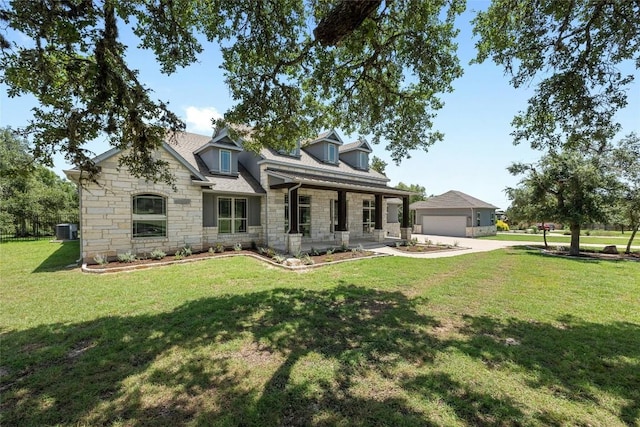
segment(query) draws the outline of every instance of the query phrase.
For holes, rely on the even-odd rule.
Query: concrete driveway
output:
[[[412,234],[412,238],[417,238],[419,242],[424,243],[428,240],[433,244],[441,244],[454,246],[457,249],[448,251],[425,253],[410,253],[396,250],[386,246],[375,248],[376,252],[384,253],[392,255],[402,256],[416,258],[436,258],[457,256],[471,253],[492,251],[493,250],[516,246],[540,245],[540,242],[517,242],[477,239],[457,237],[416,234]]]
[[[412,234],[412,238],[417,238],[419,242],[424,243],[428,240],[433,244],[439,244],[450,245],[459,248],[455,250],[429,253],[411,253],[399,251],[386,246],[374,249],[378,252],[385,253],[393,255],[417,258],[432,258],[449,257],[479,252],[484,252],[516,246],[540,246],[543,244],[539,241],[533,241],[529,242],[523,241],[505,241],[482,239],[464,238],[460,237],[440,236],[417,234]],[[581,246],[588,246],[601,248],[605,245],[587,244],[581,244]],[[550,243],[550,247],[559,244]],[[569,244],[561,244],[565,247]],[[639,247],[633,246],[634,250]]]

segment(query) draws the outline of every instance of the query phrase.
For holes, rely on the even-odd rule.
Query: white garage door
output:
[[[446,236],[465,237],[466,233],[466,216],[425,216],[422,217],[422,234],[429,234]]]

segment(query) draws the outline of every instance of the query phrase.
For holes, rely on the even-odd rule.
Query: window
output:
[[[157,237],[166,237],[167,233],[166,197],[150,194],[143,194],[132,197],[133,210],[132,221],[133,227],[132,232],[134,238]]]
[[[247,232],[247,199],[243,198],[236,198],[218,197],[218,233],[224,234],[229,233],[243,233]]]
[[[368,154],[365,152],[360,151],[359,153],[358,151],[358,168],[366,170],[369,166],[368,161]]]
[[[375,200],[363,200],[363,233],[371,233],[375,226]]]
[[[228,150],[220,150],[220,172],[223,173],[231,173],[231,152]]]
[[[491,225],[495,225],[495,213],[491,213],[490,222]]]
[[[479,212],[477,212],[477,226],[479,227],[481,224],[481,213]]]
[[[327,162],[332,163],[337,163],[337,146],[334,144],[328,143],[327,146]]]
[[[299,222],[299,226],[298,231],[305,237],[311,237],[311,196],[299,196],[298,199]],[[285,215],[285,232],[289,232],[289,206],[288,195],[285,195],[284,203]]]

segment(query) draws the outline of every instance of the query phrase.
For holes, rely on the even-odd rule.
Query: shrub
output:
[[[313,246],[310,251],[310,255],[315,256],[321,255],[320,254],[320,253],[317,249],[316,250]]]
[[[510,229],[508,224],[501,220],[497,220],[496,225],[497,231],[503,231],[501,232],[507,231],[511,230]]]
[[[340,248],[340,251],[343,252],[347,252],[349,248],[347,244],[343,243]]]
[[[330,248],[326,250],[326,255],[331,255],[335,252],[335,248]]]
[[[274,254],[273,259],[276,263],[281,264],[286,260],[286,257],[283,255],[279,254],[275,253],[277,254]]]
[[[174,259],[177,260],[181,260],[185,257],[184,256],[181,252],[176,252],[174,256]]]
[[[413,238],[408,242],[408,246],[416,246],[418,244],[418,240],[417,238]]]
[[[242,249],[242,244],[240,242],[236,242],[238,243],[235,243],[233,247],[234,251],[241,251]]]
[[[118,261],[122,263],[130,263],[136,261],[136,256],[129,251],[126,251],[128,252],[118,254],[117,257]]]
[[[191,255],[192,255],[192,250],[190,246],[189,245],[185,245],[183,248],[178,251],[176,255],[179,254],[183,256],[183,257],[187,257]]]
[[[93,260],[99,265],[106,265],[109,263],[107,255],[97,254],[93,257]]]
[[[209,247],[208,251],[210,254],[214,254],[215,252],[215,250],[213,246]]]
[[[222,253],[226,250],[225,249],[222,243],[217,243],[215,246],[215,251],[221,253]]]
[[[314,262],[307,253],[301,258],[301,262],[305,265],[313,265],[314,263]]]
[[[163,259],[166,255],[166,253],[161,250],[157,249],[155,249],[150,253],[150,257],[155,260],[159,260]]]

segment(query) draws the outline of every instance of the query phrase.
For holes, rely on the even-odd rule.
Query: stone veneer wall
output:
[[[87,182],[81,194],[81,254],[84,262],[93,262],[93,257],[98,254],[112,256],[129,251],[137,254],[148,253],[154,249],[159,249],[171,253],[186,245],[190,245],[194,250],[202,249],[202,192],[199,187],[191,184],[191,173],[165,150],[160,150],[159,156],[168,162],[175,177],[179,189],[176,193],[165,183],[152,183],[133,177],[125,170],[117,170],[118,155],[114,156],[100,163],[102,170],[98,178],[98,184]],[[132,238],[132,196],[146,193],[158,194],[167,197],[167,236],[138,239]]]
[[[497,229],[495,225],[491,226],[470,227],[466,227],[466,237],[477,237],[495,235],[497,234]]]

